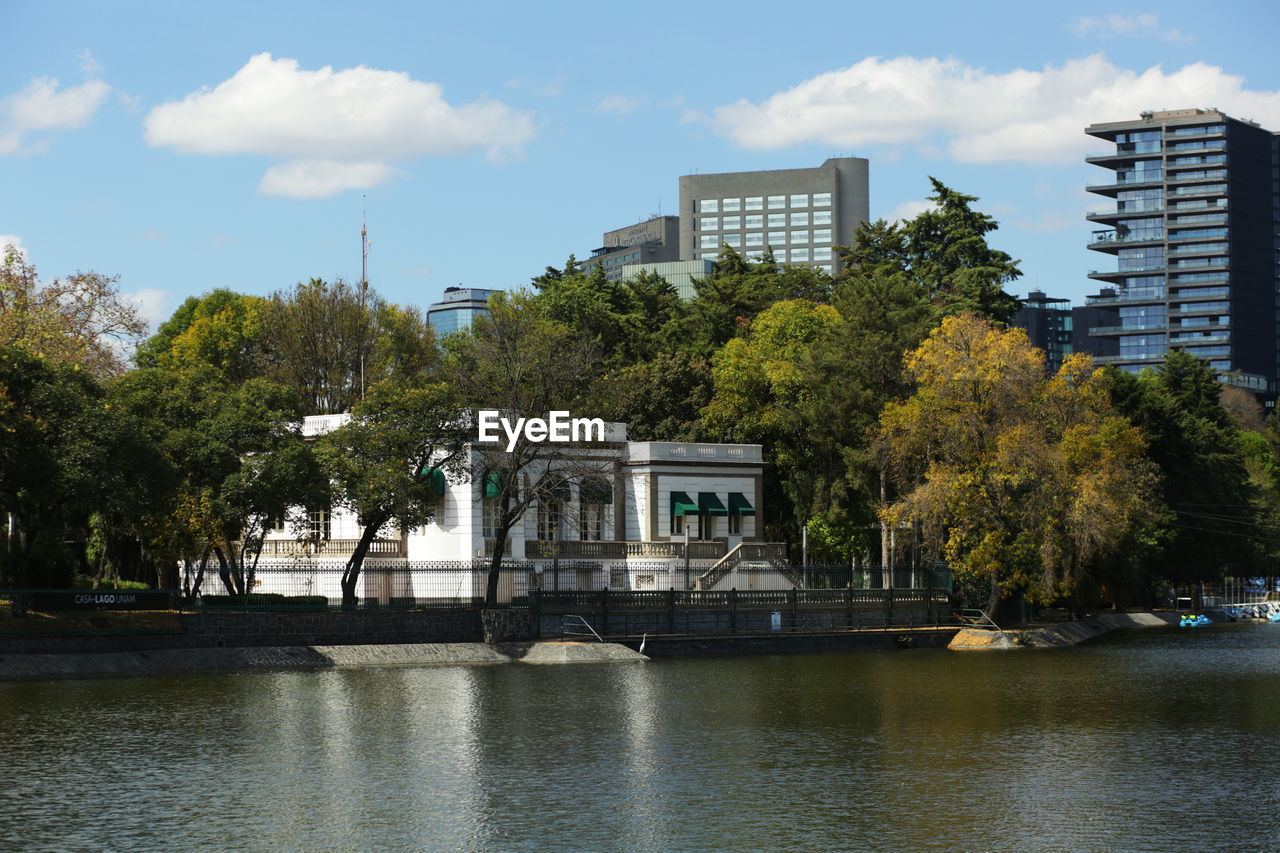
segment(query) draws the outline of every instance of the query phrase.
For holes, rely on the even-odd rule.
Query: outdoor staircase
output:
[[[786,559],[784,543],[744,542],[735,547],[699,577],[696,582],[695,588],[699,590],[711,590],[727,575],[740,566],[746,566],[762,568],[772,568],[797,587],[801,586],[801,577]]]

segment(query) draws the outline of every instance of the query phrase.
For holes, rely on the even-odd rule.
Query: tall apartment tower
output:
[[[751,259],[758,260],[768,248],[778,262],[814,266],[832,273],[838,271],[839,261],[832,246],[850,244],[854,230],[869,217],[868,175],[869,163],[865,158],[831,158],[817,168],[688,175],[679,178],[680,260],[715,260],[726,244]]]
[[[1181,349],[1206,359],[1221,372],[1223,380],[1260,393],[1270,390],[1280,372],[1280,242],[1280,197],[1277,144],[1280,137],[1250,121],[1235,119],[1213,108],[1143,112],[1138,120],[1090,125],[1087,134],[1116,144],[1114,152],[1087,157],[1086,161],[1110,171],[1106,182],[1086,187],[1089,192],[1115,200],[1115,206],[1088,213],[1088,220],[1106,228],[1094,232],[1088,248],[1116,257],[1116,268],[1091,271],[1089,277],[1106,285],[1087,304],[1109,314],[1109,321],[1088,331],[1100,345],[1095,351],[1117,353],[1099,359],[1133,371],[1162,362],[1169,349]]]

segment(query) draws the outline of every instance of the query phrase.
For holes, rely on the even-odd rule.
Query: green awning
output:
[[[590,477],[583,482],[580,487],[580,498],[582,504],[613,504],[613,489],[611,483],[603,477]]]
[[[504,472],[500,471],[489,471],[486,475],[484,482],[484,498],[497,498],[501,496],[506,478]]]
[[[676,516],[695,515],[698,513],[698,506],[685,492],[673,492],[671,494],[671,514]]]
[[[432,492],[441,498],[445,495],[446,487],[446,480],[443,471],[436,467],[423,468],[419,478],[427,481]]]
[[[730,515],[751,516],[755,515],[755,509],[748,500],[742,493],[729,493],[728,514]]]
[[[718,497],[716,493],[700,492],[698,500],[699,514],[712,516],[721,515],[727,515],[728,511]]]

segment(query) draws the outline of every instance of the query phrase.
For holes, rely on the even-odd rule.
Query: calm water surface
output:
[[[926,651],[671,660],[636,665],[512,666],[226,674],[0,685],[0,848],[19,850],[460,850],[649,851],[718,850],[1279,850],[1280,841],[1280,625],[1232,625],[1207,629],[1126,632],[1080,648],[998,654]]]

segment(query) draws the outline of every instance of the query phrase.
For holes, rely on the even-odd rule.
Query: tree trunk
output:
[[[375,524],[367,524],[363,529],[359,540],[345,567],[341,581],[342,597],[342,605],[344,609],[353,609],[357,603],[356,589],[360,576],[363,562],[377,532],[387,521],[384,517]]]
[[[881,535],[881,558],[882,588],[889,588],[891,584],[890,575],[891,553],[890,534],[888,526],[883,517],[883,511],[887,504],[887,471],[882,467],[879,472],[880,486],[880,503],[881,515],[880,519]]]
[[[484,603],[487,608],[497,605],[497,596],[502,560],[510,529],[503,527],[498,530],[495,541],[494,552],[491,558],[487,579]]]
[[[230,596],[245,595],[243,576],[235,564],[234,556],[229,556],[223,553],[221,546],[214,546],[213,551],[219,563],[219,577]]]
[[[986,613],[988,617],[994,622],[1002,597],[1001,585],[997,574],[993,571],[991,575],[991,590],[989,596]]]
[[[520,518],[522,514],[513,515],[511,511],[511,498],[504,487],[502,499],[500,522],[496,531],[495,544],[487,578],[484,605],[491,608],[497,604],[497,598],[500,572],[507,541],[510,534],[511,527],[515,525]]]

